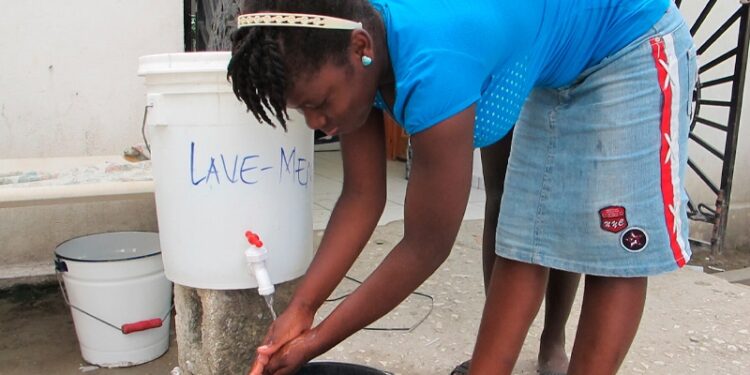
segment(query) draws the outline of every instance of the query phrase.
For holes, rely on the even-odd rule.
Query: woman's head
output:
[[[352,122],[363,122],[366,108],[368,113],[377,82],[376,74],[368,72],[369,68],[360,63],[362,55],[374,53],[372,31],[377,23],[376,13],[367,0],[325,0],[321,1],[285,0],[246,1],[243,13],[279,12],[324,15],[361,22],[365,30],[324,29],[301,27],[253,26],[239,28],[232,36],[232,58],[228,67],[228,74],[238,99],[242,100],[259,121],[273,124],[272,116],[286,129],[286,106],[297,108],[303,112],[310,127],[334,133],[345,129]]]

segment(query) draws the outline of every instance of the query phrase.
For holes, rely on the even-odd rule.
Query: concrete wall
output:
[[[182,0],[89,0],[61,1],[45,0],[41,1],[5,1],[0,16],[0,68],[0,158],[96,155],[119,153],[126,147],[139,141],[145,93],[141,79],[136,76],[138,57],[145,54],[184,51]]]
[[[87,0],[65,1],[41,0],[37,1],[4,1],[0,21],[0,158],[52,157],[118,154],[131,145],[141,142],[140,130],[145,100],[144,80],[137,76],[138,57],[147,54],[184,51],[183,0]],[[57,244],[72,237],[90,233],[123,230],[157,230],[153,198],[144,200],[0,209],[0,256],[3,260],[0,277],[47,272],[50,268],[52,252]]]

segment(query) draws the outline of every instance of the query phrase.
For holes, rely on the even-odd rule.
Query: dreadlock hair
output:
[[[286,109],[286,93],[293,88],[295,79],[305,75],[314,73],[329,61],[340,66],[347,64],[347,53],[352,31],[293,27],[254,26],[239,28],[231,35],[232,49],[232,57],[229,63],[227,78],[231,82],[235,96],[247,106],[247,111],[252,113],[259,122],[265,122],[275,127],[268,112],[286,129],[286,122],[289,118]],[[364,26],[372,25],[376,15],[368,0],[246,0],[241,8],[243,13],[272,12],[305,13],[337,17],[362,22]]]

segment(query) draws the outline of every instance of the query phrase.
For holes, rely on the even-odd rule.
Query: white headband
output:
[[[320,15],[289,13],[253,13],[251,14],[243,14],[238,17],[238,28],[257,26],[298,27],[349,30],[362,29],[362,23],[340,18]]]

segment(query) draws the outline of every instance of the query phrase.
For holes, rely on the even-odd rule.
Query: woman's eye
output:
[[[313,106],[313,109],[320,109],[324,107],[327,103],[327,99],[324,100]]]

